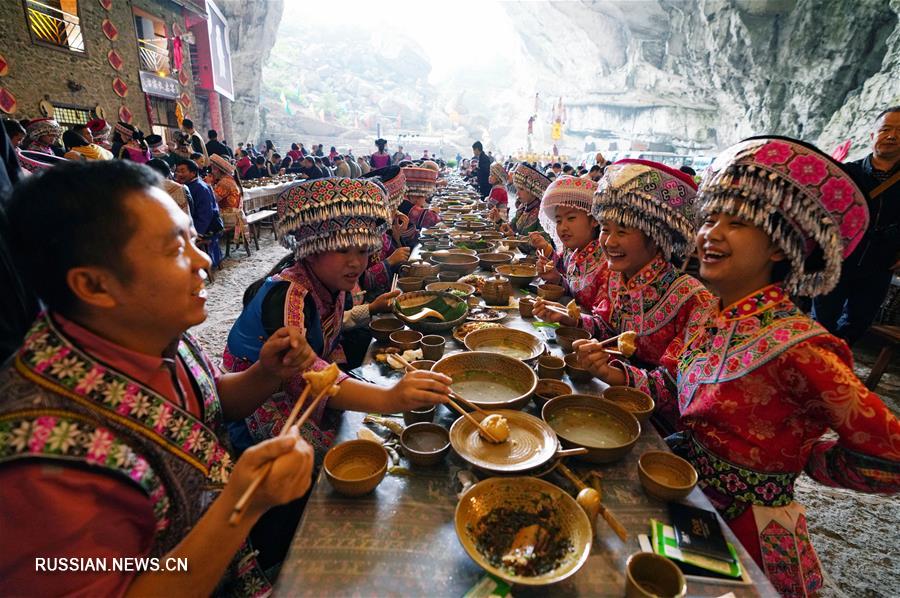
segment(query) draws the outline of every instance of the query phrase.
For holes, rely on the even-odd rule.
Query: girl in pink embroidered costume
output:
[[[508,222],[504,222],[504,216],[496,209],[492,209],[489,213],[489,219],[499,223],[501,232],[509,236],[516,235],[525,235],[535,231],[540,232],[540,224],[538,220],[541,200],[551,181],[543,173],[523,162],[517,165],[513,171],[512,177],[516,192],[515,214]]]
[[[817,593],[823,582],[819,561],[809,540],[804,509],[793,500],[793,481],[804,471],[820,483],[868,492],[890,493],[900,491],[900,421],[854,375],[849,347],[800,311],[789,299],[788,292],[810,297],[827,292],[838,282],[842,259],[851,253],[867,228],[868,216],[864,196],[838,163],[812,146],[788,138],[749,138],[725,151],[707,171],[700,194],[703,223],[697,235],[701,274],[718,296],[721,309],[711,314],[696,313],[689,324],[682,346],[666,355],[664,366],[647,377],[647,387],[656,389],[658,405],[678,414],[679,433],[669,444],[693,463],[700,476],[700,485],[782,595],[801,596]],[[821,438],[829,428],[838,434],[839,440]],[[671,386],[672,373],[677,374],[677,389]]]
[[[562,176],[549,185],[541,200],[539,222],[552,240],[552,246],[541,232],[531,232],[529,236],[531,243],[542,257],[538,263],[542,278],[548,282],[562,284],[568,293],[582,309],[589,310],[595,303],[601,279],[598,275],[604,268],[605,262],[598,239],[599,225],[591,214],[593,196],[597,186],[593,181],[569,176]]]
[[[260,345],[274,327],[283,325],[300,328],[319,357],[311,369],[322,370],[332,361],[343,362],[340,338],[347,295],[356,285],[368,262],[369,253],[378,248],[390,218],[383,189],[371,181],[331,178],[301,183],[283,191],[278,202],[278,228],[283,242],[293,249],[293,262],[278,273],[251,287],[245,297],[245,308],[230,332],[223,359],[226,368],[233,371],[247,367],[255,361]],[[321,405],[301,433],[310,440],[320,459],[331,443],[335,434],[325,408],[381,412],[403,411],[446,400],[450,378],[430,372],[412,372],[391,388],[383,388],[340,376],[338,394]],[[299,373],[248,419],[229,425],[229,431],[236,449],[240,450],[279,433],[295,401],[305,386],[305,381]]]
[[[500,215],[505,218],[508,210],[508,194],[506,188],[508,177],[507,173],[503,166],[499,161],[491,163],[489,174],[488,181],[492,186],[491,190],[486,200],[487,205],[489,209],[497,209]]]
[[[692,311],[712,302],[712,296],[699,281],[677,270],[670,260],[680,259],[691,251],[694,225],[691,216],[696,187],[690,176],[658,163],[640,160],[622,160],[608,167],[599,183],[592,207],[592,214],[600,224],[599,244],[606,258],[595,276],[597,289],[594,303],[578,320],[546,309],[543,300],[535,303],[535,315],[554,321],[584,327],[596,338],[604,339],[630,330],[637,333],[636,351],[632,358],[635,363],[656,366],[672,340],[680,337]],[[621,364],[607,364],[608,355],[594,342],[586,341],[578,344],[583,358],[595,376],[610,384],[620,385],[629,383]]]

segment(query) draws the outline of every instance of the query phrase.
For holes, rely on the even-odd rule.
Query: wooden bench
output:
[[[274,237],[276,234],[275,232],[274,219],[277,213],[275,210],[260,210],[246,216],[250,232],[255,245],[256,249],[259,250],[258,238],[259,228],[263,226],[271,227],[272,232]]]
[[[873,391],[877,386],[880,379],[891,362],[897,347],[900,343],[900,326],[886,325],[874,325],[868,330],[873,334],[887,343],[882,349],[866,381],[866,387]]]

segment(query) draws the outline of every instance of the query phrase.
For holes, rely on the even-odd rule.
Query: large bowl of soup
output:
[[[542,418],[553,428],[565,448],[583,447],[588,449],[588,453],[577,457],[593,463],[606,463],[619,460],[630,452],[639,438],[641,431],[640,423],[631,413],[614,403],[600,397],[576,394],[569,394],[556,397],[548,401],[542,409]]]
[[[520,410],[528,404],[537,386],[537,377],[534,371],[521,360],[497,353],[481,351],[471,351],[445,356],[432,367],[432,371],[442,373],[452,378],[451,390],[484,410],[509,409]]]
[[[471,351],[482,351],[496,353],[524,361],[534,360],[544,352],[545,346],[543,342],[535,336],[525,331],[508,328],[485,328],[468,333],[464,340],[464,345]]]

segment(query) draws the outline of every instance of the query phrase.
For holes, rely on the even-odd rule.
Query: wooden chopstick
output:
[[[395,273],[392,279],[392,283],[390,288],[390,292],[392,292],[397,289],[398,279],[398,275],[399,274]]]
[[[486,416],[490,415],[482,409],[470,402],[451,390],[447,402],[460,413],[466,417],[482,431],[496,442],[498,443],[502,442],[488,430],[468,412],[457,404],[453,399],[459,400],[473,408]],[[396,359],[403,364],[407,371],[416,371],[416,368],[406,361],[402,356],[395,354]]]
[[[601,502],[599,506],[599,511],[604,519],[622,541],[626,541],[628,537],[628,533],[625,528],[605,506]],[[573,483],[579,491],[589,487],[579,478],[564,464],[560,462],[557,470]]]
[[[297,401],[278,437],[285,436],[294,425],[299,427],[303,425],[315,409],[319,402],[330,390],[333,384],[323,389],[312,401],[298,421],[294,422],[311,389],[311,385],[307,384]],[[237,525],[242,518],[245,508],[255,492],[270,472],[273,466],[274,460],[268,462],[261,472],[253,480],[236,503],[229,520],[231,526]]]
[[[600,341],[600,346],[606,345],[612,342],[613,341],[618,341],[618,339],[625,333],[619,333],[621,334],[606,339],[602,341]]]

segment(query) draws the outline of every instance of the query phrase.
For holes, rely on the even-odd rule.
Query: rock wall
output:
[[[234,84],[235,99],[231,106],[231,111],[234,142],[260,139],[262,131],[260,109],[260,90],[263,65],[267,62],[276,39],[284,8],[284,0],[269,0],[248,2],[244,0],[217,0],[217,4],[228,22]]]
[[[529,83],[531,90],[565,98],[572,126],[578,130],[615,130],[621,134],[667,139],[683,146],[712,140],[721,147],[751,134],[780,133],[820,143],[828,151],[846,138],[854,138],[853,153],[865,152],[871,118],[884,107],[900,101],[900,0],[859,0],[850,4],[842,0],[658,0],[645,2],[503,3],[537,72]],[[629,118],[614,118],[623,105],[634,107],[634,125],[624,128]],[[665,118],[657,118],[659,106],[668,106]]]

